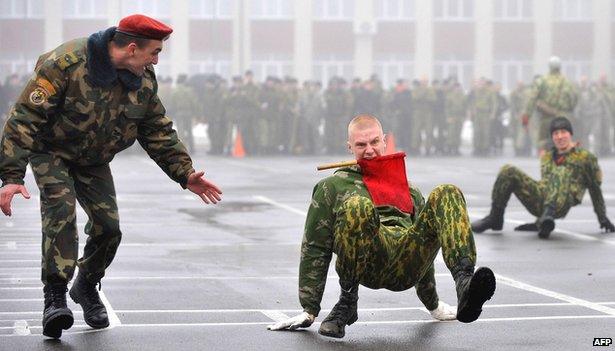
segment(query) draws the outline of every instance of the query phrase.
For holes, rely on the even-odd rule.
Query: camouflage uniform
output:
[[[421,144],[423,144],[425,149],[425,154],[428,155],[431,153],[434,142],[434,136],[433,131],[434,127],[433,112],[437,97],[435,91],[424,83],[412,90],[413,111],[412,113],[414,125],[411,130],[411,136],[410,140],[411,146],[410,151],[415,154],[420,155],[421,149]],[[423,131],[425,135],[424,143],[422,140],[422,135]]]
[[[430,310],[437,308],[438,300],[435,284],[433,261],[441,247],[445,263],[450,270],[463,258],[469,259],[473,264],[476,257],[475,246],[463,196],[459,189],[451,185],[442,185],[434,189],[426,203],[419,190],[411,186],[410,191],[415,206],[414,215],[406,214],[391,206],[374,207],[357,166],[337,170],[333,175],[321,181],[315,186],[307,217],[301,251],[301,259],[299,273],[299,298],[304,311],[317,316],[325,286],[328,268],[333,252],[337,255],[336,270],[341,280],[356,282],[373,289],[384,288],[395,291],[405,290],[415,286],[420,300]]]
[[[487,86],[475,88],[470,95],[469,100],[470,111],[472,119],[474,136],[473,145],[474,143],[474,154],[483,156],[489,153],[490,143],[489,145],[490,137],[491,125],[496,117],[498,102],[497,93]]]
[[[446,148],[447,153],[453,155],[459,155],[459,150],[461,143],[461,134],[466,115],[466,106],[467,100],[464,93],[460,87],[459,87],[449,89],[446,93],[445,102],[446,124],[447,131]]]
[[[30,162],[40,193],[43,238],[42,247],[42,280],[45,284],[49,282],[66,282],[71,279],[76,263],[90,281],[99,281],[104,275],[105,269],[112,261],[121,238],[115,192],[109,165],[115,154],[129,147],[137,140],[150,156],[171,178],[185,187],[189,173],[194,172],[191,159],[173,129],[171,120],[165,116],[165,110],[157,95],[157,83],[152,66],[147,67],[142,78],[138,77],[136,90],[129,90],[127,83],[116,80],[106,87],[94,86],[88,78],[92,73],[86,64],[90,58],[85,38],[71,41],[40,57],[32,77],[12,109],[2,137],[0,152],[0,178],[3,184],[24,184],[26,165]],[[78,239],[75,217],[76,199],[89,216],[85,231],[89,235],[82,258],[77,263]]]
[[[596,117],[592,126],[592,133],[594,136],[594,151],[600,156],[606,156],[611,154],[613,141],[612,131],[613,123],[612,119],[614,107],[613,105],[615,98],[612,88],[605,82],[597,85],[594,104],[597,112]]]
[[[192,88],[184,84],[179,84],[172,90],[167,109],[169,114],[176,122],[176,127],[181,139],[186,145],[190,152],[194,151],[193,120],[201,115],[201,109],[196,95]]]
[[[535,116],[539,119],[538,142],[539,149],[549,149],[552,143],[551,139],[551,135],[549,127],[551,122],[554,118],[559,116],[570,117],[577,103],[577,93],[575,88],[564,76],[559,73],[551,73],[535,80],[525,109],[525,113],[533,118],[532,113],[536,110]]]
[[[529,89],[522,85],[510,93],[510,121],[509,125],[513,139],[513,144],[516,156],[529,156],[531,152],[531,139],[527,128],[522,125],[521,117],[529,95]]]
[[[606,211],[601,189],[602,174],[595,156],[587,150],[580,148],[575,148],[563,155],[556,155],[554,150],[541,156],[541,181],[536,181],[514,166],[506,165],[501,170],[494,185],[492,195],[493,206],[501,208],[505,207],[510,197],[514,193],[527,210],[536,217],[540,217],[548,204],[555,207],[555,218],[562,218],[567,214],[570,208],[581,203],[581,202],[587,188],[591,197],[594,209],[599,221],[606,218]]]
[[[324,98],[326,106],[325,135],[325,141],[327,148],[327,152],[330,154],[341,154],[345,149],[345,144],[338,141],[347,139],[347,131],[345,127],[350,119],[350,113],[352,105],[352,97],[350,93],[338,87],[335,88],[327,88],[324,94]]]

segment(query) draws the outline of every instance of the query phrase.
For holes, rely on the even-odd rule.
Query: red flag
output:
[[[363,180],[371,196],[372,200],[376,206],[385,205],[393,206],[407,213],[413,213],[414,209],[406,174],[404,157],[407,155],[403,152],[399,152],[392,154],[378,157],[370,160],[362,159],[357,162],[361,168]]]

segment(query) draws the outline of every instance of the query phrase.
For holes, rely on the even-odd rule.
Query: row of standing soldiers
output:
[[[346,146],[340,141],[347,139],[345,127],[353,116],[363,113],[379,116],[386,132],[393,132],[397,147],[413,155],[460,155],[461,135],[465,121],[471,121],[473,132],[473,154],[479,156],[496,155],[502,153],[505,138],[511,137],[515,155],[528,157],[539,146],[541,117],[534,114],[525,125],[520,118],[526,111],[538,82],[549,80],[550,75],[535,77],[533,84],[519,83],[507,98],[501,92],[499,85],[485,79],[478,79],[467,94],[454,78],[441,81],[414,80],[409,84],[401,78],[391,90],[385,90],[376,76],[364,81],[356,79],[349,84],[342,78],[332,78],[324,90],[320,82],[306,81],[301,88],[295,78],[268,77],[262,85],[255,82],[250,71],[243,76],[234,77],[229,87],[227,81],[216,75],[179,76],[174,87],[170,78],[159,78],[159,94],[186,145],[191,149],[195,149],[193,130],[196,123],[206,123],[211,153],[222,155],[231,152],[239,132],[242,136],[245,149],[251,155],[284,154],[340,154],[346,151]],[[592,83],[584,76],[574,87],[574,96],[568,99],[567,108],[571,110],[567,115],[574,125],[576,140],[602,157],[610,155],[615,151],[615,90],[604,77]],[[22,88],[22,80],[16,75],[10,75],[0,87],[0,130],[4,123],[3,118]],[[563,95],[558,92],[550,95]]]

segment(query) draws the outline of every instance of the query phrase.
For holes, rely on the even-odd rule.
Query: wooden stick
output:
[[[349,161],[345,161],[334,163],[326,164],[318,166],[317,167],[317,171],[324,170],[333,168],[337,168],[355,165],[357,164],[357,160],[353,160]]]

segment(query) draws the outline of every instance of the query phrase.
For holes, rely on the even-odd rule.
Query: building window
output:
[[[221,55],[214,55],[210,54],[201,59],[197,60],[191,60],[189,63],[189,72],[192,74],[217,74],[222,77],[226,79],[231,79],[231,67],[232,63],[229,55],[222,55],[225,57],[220,57]]]
[[[122,1],[122,15],[125,16],[135,14],[137,13],[142,14],[156,18],[171,18],[171,0],[131,0],[129,1]]]
[[[473,19],[474,13],[474,0],[436,0],[433,2],[434,6],[434,17],[439,20],[468,20]]]
[[[584,0],[554,0],[553,4],[554,8],[554,17],[556,20],[571,21],[588,21],[592,20],[592,1]]]
[[[571,81],[578,82],[582,76],[591,77],[591,61],[581,60],[562,60],[562,73]]]
[[[393,86],[398,79],[411,79],[414,75],[414,62],[406,55],[399,55],[392,54],[375,57],[373,70],[380,78],[384,88]]]
[[[65,0],[63,4],[63,17],[73,19],[96,18],[107,19],[107,6],[106,2],[104,2],[93,0]]]
[[[0,18],[11,18],[15,19],[20,18],[26,18],[39,19],[44,17],[44,9],[43,0],[0,0]]]
[[[494,9],[494,15],[496,19],[501,20],[531,20],[533,16],[533,0],[495,0]]]
[[[450,78],[456,78],[457,81],[461,83],[466,90],[472,86],[473,76],[473,62],[471,61],[443,60],[434,62],[434,79],[442,80]]]
[[[190,18],[213,19],[230,19],[232,16],[232,1],[226,0],[190,0],[189,10]]]
[[[330,79],[334,77],[341,77],[349,82],[353,78],[354,70],[354,63],[352,57],[348,56],[330,55],[321,55],[314,58],[313,65],[313,76],[315,80],[322,82],[323,86],[327,86]]]
[[[250,2],[252,18],[257,19],[293,19],[293,2],[286,0],[255,0]]]
[[[267,76],[273,76],[281,78],[292,74],[293,63],[290,55],[280,54],[266,54],[262,55],[255,55],[252,60],[251,65],[251,69],[254,74],[255,81],[264,81]]]
[[[415,0],[377,0],[374,4],[375,8],[375,16],[377,20],[413,20],[415,17]]]
[[[353,20],[354,14],[354,2],[351,0],[313,0],[313,18],[319,20]]]
[[[533,78],[533,67],[531,61],[496,61],[494,65],[493,78],[495,82],[501,83],[504,92],[508,92],[515,89],[518,82],[531,82]]]

